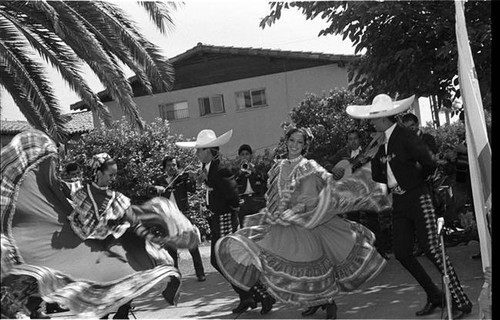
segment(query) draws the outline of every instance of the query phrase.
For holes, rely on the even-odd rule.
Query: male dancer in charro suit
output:
[[[393,101],[388,95],[380,94],[374,98],[372,105],[362,106],[348,106],[346,111],[351,117],[359,119],[368,119],[378,132],[384,132],[386,144],[381,145],[376,155],[371,161],[372,177],[374,181],[387,184],[393,198],[393,240],[395,257],[403,266],[417,281],[427,294],[427,301],[423,309],[416,312],[416,316],[425,316],[431,314],[439,307],[445,308],[445,297],[443,293],[435,284],[413,253],[414,235],[416,235],[420,246],[431,261],[442,274],[443,272],[443,262],[437,230],[437,219],[427,184],[425,179],[431,179],[436,168],[436,164],[431,157],[424,142],[412,131],[397,124],[395,115],[409,108],[415,96],[399,101]],[[471,312],[472,304],[464,292],[449,258],[446,255],[444,264],[450,279],[449,288],[451,294],[453,319],[458,319]]]
[[[196,148],[196,155],[202,163],[201,178],[199,175],[198,179],[204,180],[207,190],[206,200],[208,208],[212,214],[208,219],[211,231],[211,263],[220,273],[220,269],[215,254],[215,245],[218,240],[223,237],[234,232],[238,229],[238,218],[237,214],[240,205],[237,185],[233,174],[230,169],[221,164],[219,158],[219,147],[228,142],[232,135],[232,129],[217,138],[213,130],[206,129],[199,132],[197,136],[197,140],[192,142],[177,142],[176,145],[182,148]],[[255,308],[258,301],[262,303],[261,314],[266,314],[272,309],[275,299],[269,295],[262,284],[259,282],[248,291],[242,289],[233,285],[233,289],[238,293],[240,300],[239,305],[231,311],[234,313],[242,313],[251,308]]]

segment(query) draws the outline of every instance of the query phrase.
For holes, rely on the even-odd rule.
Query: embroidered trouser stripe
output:
[[[426,224],[428,244],[429,244],[429,251],[426,253],[428,257],[439,270],[443,274],[443,256],[441,250],[439,237],[437,233],[437,221],[435,212],[430,195],[428,194],[423,194],[420,198],[420,204]],[[448,255],[445,255],[445,262],[447,274],[449,278],[449,287],[454,306],[460,309],[470,309],[473,305],[464,292],[454,269],[449,259]]]

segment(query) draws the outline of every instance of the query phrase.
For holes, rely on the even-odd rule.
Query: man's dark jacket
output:
[[[213,160],[210,165],[207,181],[206,183],[209,188],[209,200],[208,209],[215,214],[221,214],[233,212],[240,206],[237,184],[234,176],[231,170],[221,165],[219,160]]]
[[[397,124],[390,137],[387,147],[387,157],[385,151],[385,146],[381,145],[376,155],[371,161],[372,177],[374,181],[387,184],[387,168],[386,161],[388,160],[395,177],[400,187],[405,190],[411,190],[423,185],[427,176],[434,173],[436,166],[429,153],[426,144],[412,131]]]
[[[247,181],[250,181],[251,188],[252,188],[255,194],[259,196],[263,196],[267,190],[267,174],[260,172],[256,172],[246,173],[240,170],[239,171],[236,177],[236,181],[238,186],[239,194],[243,194],[246,190],[247,186]]]

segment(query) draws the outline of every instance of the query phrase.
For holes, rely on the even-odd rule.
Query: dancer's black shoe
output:
[[[262,308],[260,312],[263,316],[264,315],[268,313],[272,310],[274,303],[276,303],[276,300],[272,297],[268,295],[268,296],[261,301],[262,305]]]
[[[335,302],[332,302],[332,303],[324,305],[323,306],[324,309],[326,309],[326,319],[337,319],[337,307]]]
[[[247,298],[245,299],[240,301],[238,305],[235,309],[232,310],[233,313],[238,314],[242,313],[246,311],[250,308],[253,309],[257,307],[257,303],[255,302],[253,298]]]
[[[129,319],[129,314],[131,307],[131,305],[132,304],[128,303],[119,307],[117,311],[113,317],[113,319]]]
[[[315,314],[317,310],[321,307],[319,304],[318,306],[314,306],[310,307],[301,313],[302,316],[310,316]]]
[[[471,308],[464,309],[452,308],[452,319],[454,320],[463,318],[466,315],[470,314],[472,310]],[[451,318],[447,315],[444,319],[448,320]]]
[[[428,301],[422,309],[416,312],[416,316],[424,316],[428,315],[433,314],[436,308],[442,308],[442,303],[440,302],[434,302]]]
[[[56,313],[65,312],[69,311],[69,309],[61,307],[58,303],[47,303],[46,306],[46,312],[47,314]]]
[[[50,319],[51,317],[46,314],[39,308],[39,309],[32,311],[30,315],[30,319]]]

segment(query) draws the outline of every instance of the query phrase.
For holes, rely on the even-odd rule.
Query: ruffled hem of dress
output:
[[[352,250],[344,261],[335,265],[325,256],[314,261],[302,262],[289,261],[258,246],[254,241],[243,235],[248,228],[242,229],[235,234],[224,237],[217,242],[216,249],[216,257],[223,274],[233,284],[247,291],[259,280],[266,286],[269,293],[279,301],[289,304],[306,307],[329,303],[340,293],[353,291],[361,285],[377,276],[386,265],[386,261],[376,250],[373,246],[374,238],[373,233],[361,225],[351,222],[351,228],[356,234],[355,243]]]
[[[155,298],[168,287],[171,299],[170,303],[176,305],[180,296],[181,276],[178,270],[172,266],[162,265],[145,271],[141,271],[111,282],[101,283],[84,280],[76,280],[58,271],[49,268],[24,264],[20,264],[11,269],[10,274],[16,276],[29,276],[36,279],[40,296],[44,301],[51,303],[57,303],[69,308],[71,313],[81,318],[98,318],[115,311],[121,306],[135,298],[146,295]],[[179,280],[172,282],[173,277]]]

